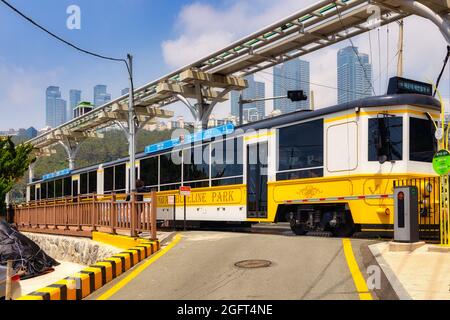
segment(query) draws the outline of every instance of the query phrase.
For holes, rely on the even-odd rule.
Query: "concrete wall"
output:
[[[117,253],[121,252],[121,249],[111,246],[93,241],[89,239],[63,236],[50,235],[24,232],[23,234],[38,244],[48,255],[57,260],[60,261],[72,262],[84,265],[89,265],[94,264],[98,261],[109,257]]]

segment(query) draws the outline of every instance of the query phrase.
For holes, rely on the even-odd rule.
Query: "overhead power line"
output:
[[[83,53],[99,58],[112,61],[123,62],[126,64],[127,68],[129,74],[132,74],[130,68],[126,59],[110,57],[95,53],[85,49],[81,48],[74,44],[62,38],[41,25],[23,13],[18,9],[5,0],[0,0],[3,3],[13,11],[20,16],[32,24],[46,33],[52,37],[65,44]]]

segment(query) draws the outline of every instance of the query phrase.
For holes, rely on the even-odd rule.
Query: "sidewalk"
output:
[[[410,253],[406,252],[389,252],[389,243],[384,242],[369,246],[372,253],[381,267],[400,299],[429,300],[450,300],[450,252],[428,252],[429,245],[423,246]]]

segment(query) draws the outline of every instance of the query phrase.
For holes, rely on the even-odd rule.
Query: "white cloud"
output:
[[[195,3],[185,6],[179,14],[175,29],[178,35],[175,39],[166,40],[162,44],[163,55],[166,63],[172,68],[181,67],[218,50],[223,47],[242,37],[254,32],[263,27],[293,13],[294,11],[299,10],[312,3],[311,0],[287,0],[282,3],[265,0],[236,1],[231,1],[231,4],[225,8],[218,8],[207,4]]]
[[[52,71],[41,73],[33,69],[26,69],[12,65],[8,65],[0,58],[0,114],[8,114],[8,117],[0,117],[0,128],[6,129],[22,127],[24,123],[36,123],[43,124],[45,116],[45,92],[42,91],[43,83],[52,83],[57,78],[57,74],[61,71]]]

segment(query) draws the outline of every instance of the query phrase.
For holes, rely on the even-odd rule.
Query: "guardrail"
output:
[[[129,232],[130,236],[136,237],[139,233],[149,232],[153,241],[157,239],[157,225],[156,221],[157,209],[156,191],[146,194],[139,193],[102,195],[94,194],[50,200],[35,201],[15,206],[14,211],[14,222],[19,228],[42,230],[52,230],[52,233],[66,234],[85,231],[97,231],[100,227],[103,231],[109,229],[110,233],[116,234],[118,230]]]

